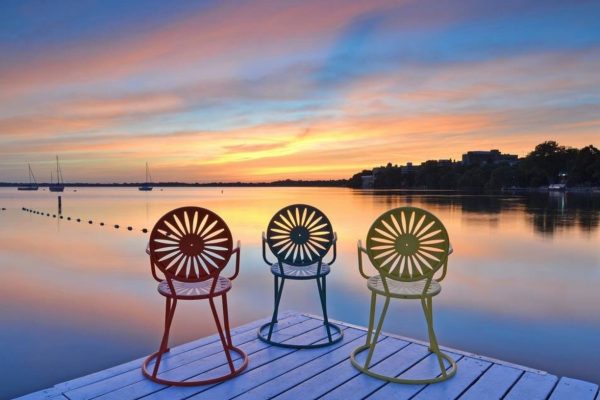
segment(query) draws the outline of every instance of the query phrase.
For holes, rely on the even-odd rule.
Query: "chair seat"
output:
[[[197,299],[210,297],[210,290],[213,283],[213,279],[208,279],[208,280],[197,282],[187,282],[172,280],[176,292],[175,296],[172,295],[170,288],[166,280],[159,283],[158,288],[159,293],[167,297],[173,297],[184,299]],[[214,291],[213,296],[218,296],[223,294],[230,290],[232,286],[230,280],[225,277],[219,276]]]
[[[433,297],[441,292],[441,286],[437,281],[432,280],[426,294],[422,293],[426,283],[426,280],[413,281],[407,282],[394,280],[388,278],[386,281],[389,291],[389,295],[392,297],[405,298],[412,298]],[[368,279],[367,285],[370,290],[382,295],[387,295],[380,275],[373,276]]]
[[[305,266],[295,266],[283,263],[283,275],[281,272],[278,262],[274,262],[271,268],[271,272],[275,275],[279,277],[287,278],[292,279],[313,279],[317,277],[321,277],[326,275],[330,273],[330,268],[328,264],[324,263],[321,264],[321,270],[319,275],[317,275],[318,264],[313,264]]]

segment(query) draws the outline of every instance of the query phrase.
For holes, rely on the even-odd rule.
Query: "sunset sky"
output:
[[[265,181],[283,178],[347,178],[359,170],[387,163],[421,162],[427,159],[458,158],[466,150],[499,150],[524,155],[540,142],[551,138],[569,146],[600,145],[600,1],[457,0],[370,1],[220,1],[98,0],[46,1],[2,0],[0,8],[0,181],[27,181],[27,163],[31,163],[39,182],[48,180],[56,155],[60,156],[66,182],[116,182],[144,180],[144,162],[149,162],[155,181]]]

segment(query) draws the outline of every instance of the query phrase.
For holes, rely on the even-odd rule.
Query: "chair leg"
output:
[[[281,278],[281,283],[279,287],[278,287],[276,291],[275,298],[274,310],[272,318],[269,329],[268,338],[268,340],[271,340],[272,332],[273,334],[274,325],[277,321],[278,310],[284,286],[285,280],[285,278]]]
[[[229,320],[228,310],[227,295],[225,292],[222,296],[223,310],[224,328],[225,334],[229,348],[232,348],[233,346],[231,335]]]
[[[277,301],[279,285],[279,280],[277,276],[274,276],[274,310],[277,306]],[[274,323],[277,323],[278,321],[278,317],[276,314],[275,317]]]
[[[171,324],[174,316],[175,310],[177,303],[177,299],[170,300],[172,299],[170,297],[166,297],[165,318],[165,324],[164,331],[159,350],[159,352],[156,358],[155,364],[152,375],[153,377],[157,377],[159,367],[163,354],[167,351],[168,347],[168,342]]]
[[[331,332],[328,319],[326,301],[326,276],[316,279],[322,308],[324,320],[324,324],[326,328],[327,333],[329,342],[332,342]],[[319,280],[322,279],[322,282]]]
[[[371,340],[374,327],[374,321],[375,317],[376,307],[377,296],[375,292],[372,292],[371,299],[371,305],[370,309],[369,322],[368,331],[366,339],[366,345],[371,345]]]
[[[365,362],[364,368],[368,369],[380,334],[382,329],[385,318],[390,301],[390,297],[386,297],[384,305],[380,316],[375,334]],[[373,315],[375,310],[373,306],[372,308]]]
[[[440,351],[436,336],[434,331],[433,322],[432,297],[422,298],[421,301],[422,305],[425,315],[427,323],[430,342],[430,350],[436,354],[441,372],[443,377],[447,377],[447,374],[443,359]]]
[[[235,371],[234,365],[229,350],[230,346],[228,345],[223,332],[214,302],[214,298],[209,298],[209,302],[218,331],[219,335],[230,369],[232,373]]]

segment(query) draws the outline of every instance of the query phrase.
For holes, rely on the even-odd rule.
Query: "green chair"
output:
[[[446,276],[448,257],[452,251],[447,232],[440,220],[427,211],[412,207],[400,207],[382,214],[372,225],[367,236],[366,248],[363,248],[361,241],[358,242],[358,261],[360,274],[367,280],[367,286],[371,293],[371,303],[368,333],[366,339],[366,344],[355,349],[351,355],[351,364],[360,371],[370,376],[390,382],[412,384],[425,384],[443,381],[455,375],[458,368],[454,360],[440,350],[433,327],[432,298],[441,292],[440,281]],[[440,370],[440,375],[424,379],[407,379],[379,374],[370,369],[370,365],[389,305],[391,298],[406,299],[420,299],[429,332],[429,350],[436,355]],[[368,276],[363,270],[362,252],[366,254],[380,275]],[[377,326],[373,334],[376,310],[377,295],[383,296],[385,300]],[[366,360],[362,363],[357,360],[357,355],[368,349]],[[441,269],[441,275],[434,280],[434,276]],[[447,370],[444,360],[450,364]]]

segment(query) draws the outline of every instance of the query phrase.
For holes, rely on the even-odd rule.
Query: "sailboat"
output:
[[[39,186],[38,185],[33,174],[30,164],[28,164],[29,172],[29,184],[21,186],[20,185],[17,189],[20,191],[37,191]]]
[[[151,182],[151,178],[149,170],[148,164],[146,161],[146,180],[147,181],[137,188],[141,191],[152,191],[153,187]]]
[[[64,181],[62,176],[62,172],[60,168],[58,157],[57,155],[56,158],[56,168],[57,182],[53,183],[51,177],[51,182],[49,185],[49,190],[52,192],[63,192],[64,190]]]

